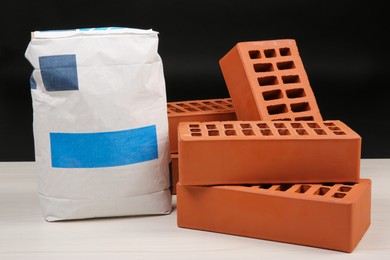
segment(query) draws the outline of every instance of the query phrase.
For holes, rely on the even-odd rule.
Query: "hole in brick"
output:
[[[340,130],[340,128],[338,127],[329,127],[330,130],[335,131]]]
[[[234,128],[233,124],[224,124],[224,128],[226,129],[230,129]]]
[[[187,110],[188,111],[192,111],[190,112],[194,111],[197,111],[197,109],[191,107],[186,104],[180,103],[176,105],[180,107],[183,109]]]
[[[300,81],[300,79],[298,75],[289,75],[287,76],[282,76],[282,80],[284,84],[286,84],[299,83]]]
[[[291,98],[295,98],[306,97],[305,92],[303,88],[297,88],[299,89],[294,89],[286,90],[287,97],[293,99]]]
[[[274,123],[274,126],[277,128],[287,128],[284,123]]]
[[[291,123],[291,126],[294,128],[303,128],[302,124],[300,123]]]
[[[188,111],[192,112],[197,111],[199,111],[197,109],[189,107],[182,107]]]
[[[260,131],[262,135],[267,136],[272,136],[273,134],[271,130],[267,129],[261,129]]]
[[[341,131],[335,131],[334,134],[339,135],[346,135],[346,133]]]
[[[331,122],[325,122],[324,125],[330,127],[331,126],[335,126],[335,124]]]
[[[211,106],[215,109],[222,109],[222,107],[217,105]]]
[[[259,189],[263,189],[267,190],[272,187],[272,184],[260,184],[259,187]]]
[[[270,121],[291,121],[291,118],[278,118],[277,119],[273,119]]]
[[[276,190],[282,191],[286,191],[292,187],[294,185],[290,184],[281,184],[283,185],[279,185],[279,186]]]
[[[258,80],[259,85],[262,86],[274,85],[278,84],[278,81],[276,76],[268,76],[266,77],[259,77]]]
[[[278,105],[268,106],[267,109],[269,114],[271,115],[285,113],[287,112],[287,106],[284,104],[280,104]]]
[[[273,65],[270,63],[257,63],[253,65],[255,72],[267,72],[274,71]]]
[[[263,184],[259,185],[259,188],[262,189],[268,189],[272,187],[274,185],[270,184]]]
[[[295,191],[298,193],[304,193],[309,190],[311,186],[309,185],[300,185],[300,187]]]
[[[237,135],[235,130],[225,130],[225,135],[229,136],[233,136]]]
[[[349,192],[352,188],[347,186],[343,186],[339,188],[339,191],[344,192]]]
[[[328,188],[322,187],[318,189],[314,194],[314,195],[318,195],[322,196],[326,194],[330,189]]]
[[[331,197],[338,198],[343,198],[347,195],[344,193],[336,193]]]
[[[202,136],[202,134],[200,133],[191,133],[191,136]]]
[[[195,128],[194,129],[190,129],[190,132],[201,132],[201,129]]]
[[[283,95],[281,90],[270,90],[272,91],[267,91],[262,93],[264,100],[271,100],[280,99],[284,96]]]
[[[240,124],[241,128],[252,128],[250,124],[244,123],[246,124]]]
[[[191,102],[190,104],[189,102],[190,105],[198,107],[201,106],[203,106],[199,103]]]
[[[288,61],[284,62],[278,62],[277,64],[277,68],[280,70],[284,70],[291,69],[295,68],[295,65],[293,61]]]
[[[180,113],[185,112],[183,110],[176,108],[172,108],[170,109],[174,112]]]
[[[190,124],[189,127],[192,128],[199,128],[199,125],[197,124]]]
[[[304,117],[298,117],[294,119],[297,121],[313,121],[314,119],[315,118],[311,116],[308,116]]]
[[[209,107],[203,106],[201,106],[197,108],[199,108],[199,109],[204,111],[211,110]]]
[[[280,48],[279,51],[281,56],[289,56],[291,55],[291,51],[290,48],[286,47],[284,48]]]
[[[208,105],[212,105],[212,102],[208,101],[203,101],[203,104]]]
[[[331,187],[335,185],[334,183],[322,183],[322,186],[326,186]]]
[[[258,123],[257,126],[262,129],[263,128],[269,128],[269,126],[265,123]]]
[[[225,101],[221,100],[216,100],[215,103],[223,105],[229,104]]]
[[[310,109],[309,103],[307,102],[302,102],[304,103],[299,103],[291,104],[291,110],[294,112],[298,112],[309,111]]]
[[[315,132],[319,135],[327,135],[325,131],[322,129],[314,129]]]
[[[276,57],[276,53],[275,49],[266,49],[268,50],[264,50],[264,53],[265,57],[269,58],[274,57]]]
[[[211,136],[219,136],[219,131],[217,130],[210,130],[209,132],[208,130],[208,135]]]
[[[246,136],[250,136],[254,135],[254,134],[253,130],[249,129],[244,129],[246,130],[242,130],[243,134]]]
[[[308,132],[304,129],[296,129],[296,132],[300,135],[308,135]]]
[[[290,135],[290,133],[288,129],[278,129],[279,134],[282,135]]]
[[[311,128],[320,128],[320,126],[316,123],[307,123],[307,125]]]
[[[256,59],[261,58],[261,55],[259,50],[250,50],[249,53],[250,58],[252,59]]]
[[[208,129],[217,129],[216,125],[212,124],[207,124],[206,127]]]

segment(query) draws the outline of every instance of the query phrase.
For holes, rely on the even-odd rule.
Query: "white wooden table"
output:
[[[101,219],[70,221],[49,223],[44,220],[41,214],[37,196],[36,183],[36,174],[34,162],[0,162],[0,259],[95,259],[186,259],[301,259],[390,259],[390,159],[362,159],[361,166],[361,177],[372,179],[372,199],[371,226],[352,254],[329,250],[243,237],[186,229],[178,228],[176,222],[176,208],[170,215],[158,216],[109,218]],[[173,196],[174,206],[177,197]]]

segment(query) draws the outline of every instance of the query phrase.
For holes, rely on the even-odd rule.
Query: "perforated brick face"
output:
[[[294,121],[311,120],[322,120],[322,118],[296,45],[295,40],[274,40],[270,41],[265,41],[243,42],[239,43],[222,58],[219,63],[239,120],[290,120]]]
[[[362,184],[356,183],[327,183],[313,184],[266,184],[250,185],[234,187],[235,186],[226,186],[226,188],[236,190],[234,189],[238,189],[247,192],[253,192],[265,194],[281,196],[285,196],[292,197],[299,199],[311,199],[321,201],[325,199],[332,199],[333,202],[337,202],[337,198],[340,202],[345,203],[352,202],[351,197],[346,195],[352,194],[358,192],[357,190],[361,189]]]
[[[223,98],[221,99],[193,100],[188,101],[172,102],[168,102],[167,106],[169,127],[170,149],[170,153],[178,153],[178,137],[177,130],[179,122],[196,121],[215,121],[236,120],[236,116],[231,98]]]
[[[220,121],[218,122],[183,122],[179,124],[179,179],[183,185],[210,185],[233,184],[279,183],[358,182],[360,171],[361,137],[341,121],[283,121]]]
[[[218,232],[223,233],[284,242],[350,252],[354,250],[370,225],[371,213],[371,179],[361,179],[356,183],[291,184],[268,184],[224,186],[194,186],[178,184],[177,189],[177,214],[179,227]]]
[[[262,138],[268,139],[283,138],[298,139],[313,138],[326,139],[339,137],[344,138],[356,137],[356,135],[353,131],[340,121],[335,121],[313,122],[315,121],[299,122],[273,121],[228,121],[224,122],[203,122],[199,124],[196,122],[190,122],[181,126],[181,133],[183,138],[196,140],[202,137],[205,139],[212,137],[214,138],[219,136],[229,138],[238,137],[250,139]]]
[[[200,114],[221,112],[228,113],[234,113],[233,104],[231,98],[227,98],[223,99],[219,99],[197,100],[188,101],[172,102],[168,102],[167,107],[169,116],[174,116],[176,115],[181,116],[184,114],[189,114],[200,113]]]

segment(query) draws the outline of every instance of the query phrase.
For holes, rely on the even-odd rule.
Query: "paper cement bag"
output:
[[[158,54],[158,33],[152,30],[145,30],[126,28],[96,28],[58,31],[38,31],[33,33],[25,55],[34,68],[30,81],[33,104],[33,127],[35,147],[35,157],[38,168],[38,189],[41,207],[45,219],[49,221],[135,215],[167,214],[171,212],[172,204],[169,180],[169,147],[166,90],[161,58]]]

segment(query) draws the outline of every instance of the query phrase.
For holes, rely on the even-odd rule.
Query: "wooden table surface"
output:
[[[361,159],[361,177],[372,179],[372,200],[371,225],[355,250],[350,254],[336,251],[243,237],[210,232],[178,228],[176,222],[176,196],[173,196],[174,211],[169,215],[155,216],[108,218],[58,222],[48,223],[42,217],[38,200],[36,186],[37,179],[34,162],[0,162],[0,259],[95,259],[186,259],[301,259],[390,259],[390,159]]]

